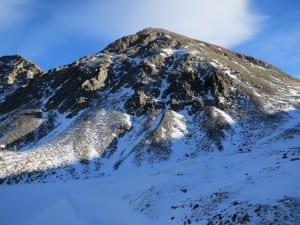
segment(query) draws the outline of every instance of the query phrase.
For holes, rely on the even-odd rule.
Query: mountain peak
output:
[[[176,33],[165,29],[160,28],[146,27],[148,28],[144,28],[144,29],[137,32],[136,35],[152,35],[163,36],[167,36],[175,38],[177,37],[177,38],[181,37],[183,38],[192,40],[192,38],[185,36],[181,34]]]
[[[165,29],[160,28],[148,27],[147,27],[137,32],[137,34],[142,34],[157,33],[173,33]]]
[[[10,85],[14,84],[17,81],[23,83],[27,80],[31,79],[36,75],[42,72],[40,68],[23,57],[19,55],[6,55],[8,56],[4,56],[0,57],[0,75],[1,77],[0,84],[5,85],[5,84]]]
[[[46,135],[45,130],[57,127],[54,118],[64,115],[68,119],[75,118],[92,107],[109,108],[136,117],[149,117],[150,122],[153,118],[161,117],[163,121],[178,121],[169,117],[182,118],[175,113],[183,111],[192,117],[201,114],[213,121],[214,126],[206,126],[202,127],[219,149],[223,149],[221,142],[223,129],[231,125],[227,122],[242,119],[252,119],[253,115],[260,115],[262,119],[267,114],[273,114],[294,107],[299,107],[298,87],[299,83],[271,65],[252,57],[236,53],[214,45],[209,44],[158,28],[147,28],[132,35],[126,36],[115,41],[102,51],[92,55],[84,57],[71,64],[47,71],[41,76],[34,76],[41,73],[38,67],[19,56],[7,56],[0,58],[2,62],[0,72],[10,81],[1,85],[0,113],[4,115],[23,109],[22,113],[42,110],[45,121],[39,128],[35,128],[39,138]],[[2,142],[9,146],[20,146],[31,139],[22,133],[22,137],[5,137]],[[163,132],[153,132],[162,136]],[[220,133],[212,137],[211,133]],[[164,124],[161,130],[166,129]],[[154,139],[160,140],[161,136]]]
[[[157,50],[163,48],[179,48],[189,44],[195,43],[193,44],[200,43],[200,42],[182,35],[171,32],[163,29],[155,28],[146,28],[134,34],[130,35],[121,38],[110,44],[104,51],[109,52],[122,53],[129,50],[135,47],[146,48],[149,50]]]
[[[8,63],[12,60],[26,60],[25,58],[19,55],[4,55],[6,56],[1,56],[0,59],[1,62],[4,63]]]

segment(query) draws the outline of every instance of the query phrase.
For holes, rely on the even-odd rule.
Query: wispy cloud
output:
[[[89,1],[67,1],[67,3],[58,3],[48,4],[48,17],[51,17],[51,23],[48,22],[46,27],[41,26],[37,32],[48,33],[47,29],[54,33],[53,26],[57,31],[72,32],[98,37],[109,36],[119,36],[135,32],[145,27],[160,27],[184,34],[195,38],[202,39],[228,47],[237,44],[250,38],[258,31],[261,17],[249,10],[249,0],[185,0],[148,0],[140,1],[134,0],[122,1],[118,0],[102,1],[91,0]],[[29,10],[42,2],[31,0],[24,1],[20,0],[2,0],[0,11],[0,29],[9,26],[13,26],[20,23],[25,17],[35,17],[31,14],[37,11]]]
[[[77,39],[83,40],[96,39],[105,44],[121,36],[130,34],[147,27],[160,27],[198,39],[228,47],[236,45],[253,37],[259,30],[262,17],[249,9],[250,0],[181,0],[129,0],[125,1],[119,0],[90,0],[82,1],[72,0],[60,1],[14,0],[1,0],[0,15],[0,32],[7,35],[0,37],[0,43],[1,55],[12,51],[26,55],[34,59],[45,57],[56,48],[57,54],[65,49],[60,49],[64,43]],[[99,46],[98,50],[105,46]]]
[[[68,12],[59,12],[57,15],[68,27],[75,31],[83,30],[89,35],[100,36],[119,36],[135,32],[146,27],[159,27],[167,29],[190,36],[195,38],[204,40],[228,47],[242,42],[252,37],[259,29],[259,25],[263,17],[250,11],[249,0],[208,0],[163,0],[146,0],[142,1],[130,0],[127,1],[113,0],[108,1],[90,1],[82,5],[78,5]]]

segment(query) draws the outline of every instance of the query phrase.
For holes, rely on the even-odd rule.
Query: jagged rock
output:
[[[0,104],[4,102],[6,98],[14,93],[15,91],[20,90],[23,95],[23,90],[33,79],[33,78],[38,76],[42,74],[42,70],[36,65],[30,62],[22,57],[18,55],[13,55],[11,56],[4,56],[0,57]]]
[[[4,56],[0,57],[0,75],[1,79],[0,81],[0,85],[11,85],[15,83],[16,82],[24,84],[28,82],[25,81],[28,80],[35,78],[34,77],[42,72],[40,68],[36,65],[28,61],[22,57],[18,55],[14,55],[10,56]]]

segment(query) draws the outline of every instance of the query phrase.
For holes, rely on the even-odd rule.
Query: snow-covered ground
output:
[[[229,220],[232,224],[270,224],[266,222],[277,224],[297,224],[300,220],[300,139],[294,139],[282,141],[280,146],[276,140],[273,144],[263,145],[261,149],[255,149],[246,153],[219,152],[209,153],[203,153],[196,158],[172,163],[164,162],[157,164],[151,169],[143,167],[127,167],[114,173],[107,177],[73,181],[39,184],[0,185],[0,223],[6,225],[31,224],[117,224],[121,225],[150,224],[207,224],[212,220],[215,225],[219,221]]]

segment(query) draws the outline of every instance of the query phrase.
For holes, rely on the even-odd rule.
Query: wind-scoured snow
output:
[[[222,110],[215,107],[213,107],[213,116],[219,116],[223,117],[226,121],[227,122],[230,124],[234,124],[235,122],[231,117],[231,116],[227,114],[227,113]]]
[[[169,129],[170,135],[170,137],[174,139],[182,138],[186,133],[187,135],[187,128],[185,123],[186,123],[184,116],[179,114],[180,113],[173,112],[175,111],[170,111],[171,117],[172,117],[172,121],[170,125],[170,131]],[[163,135],[165,136],[164,133]]]
[[[90,120],[86,121],[84,119],[86,115],[78,114],[78,116],[68,120],[64,115],[57,117],[56,128],[39,142],[34,146],[28,145],[23,152],[16,151],[2,150],[0,152],[1,163],[0,170],[0,178],[16,175],[22,173],[39,172],[37,171],[52,169],[69,165],[80,161],[89,160],[100,157],[104,151],[110,144],[114,138],[131,128],[131,120],[129,115],[116,111],[98,110],[94,112],[89,112]],[[76,124],[72,123],[81,115],[81,120]]]
[[[130,177],[127,170],[117,172],[106,178],[84,180],[60,183],[5,186],[0,186],[0,214],[1,222],[6,225],[33,224],[117,224],[123,225],[146,224],[182,224],[187,221],[198,224],[205,224],[214,219],[221,221],[229,220],[233,224],[239,223],[254,224],[270,223],[284,218],[286,224],[296,225],[299,220],[300,192],[300,178],[298,174],[300,167],[299,160],[295,160],[300,152],[285,140],[285,150],[278,147],[276,142],[261,150],[242,154],[238,153],[208,153],[196,158],[170,164],[166,163],[157,165],[155,169],[139,168],[130,171]],[[222,211],[223,218],[215,218]],[[18,212],[18,216],[14,216],[14,212]],[[289,214],[284,213],[289,210]]]

